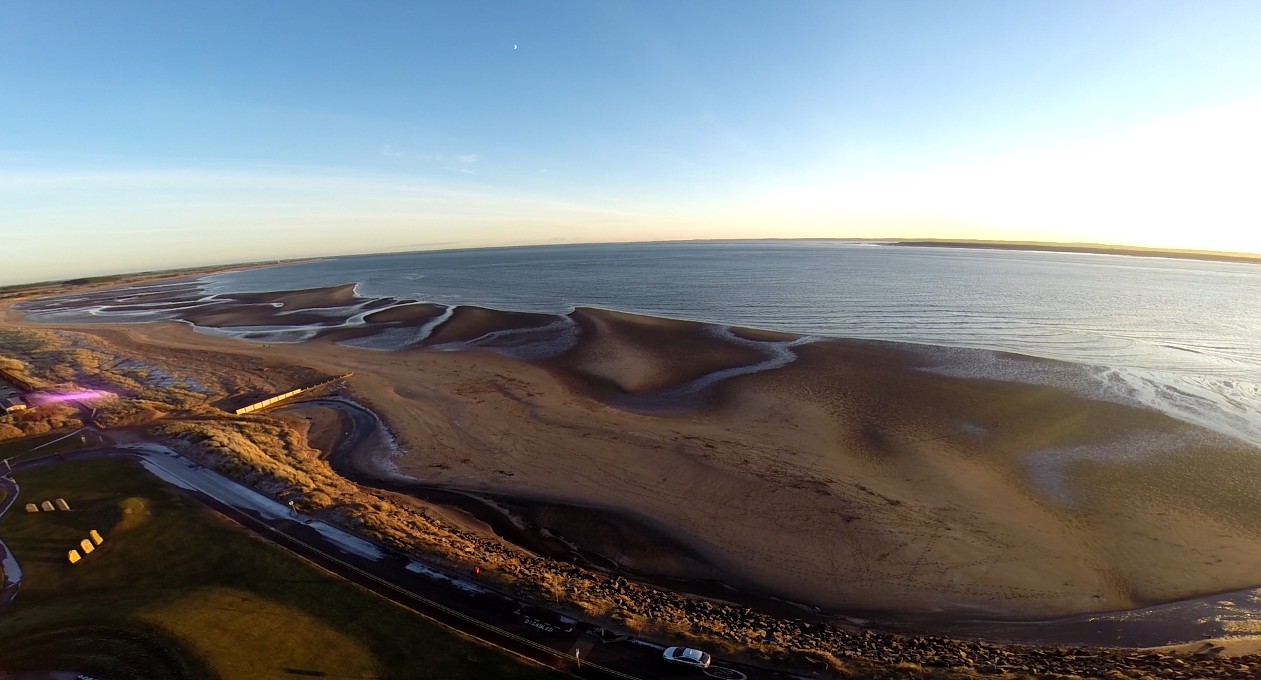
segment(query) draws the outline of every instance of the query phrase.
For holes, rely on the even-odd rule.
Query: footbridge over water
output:
[[[309,392],[352,377],[354,373],[349,373],[305,387],[292,390],[233,410],[234,415],[242,415],[254,412],[304,393]]]

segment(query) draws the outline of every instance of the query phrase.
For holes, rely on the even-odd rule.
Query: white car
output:
[[[663,657],[666,662],[673,663],[702,669],[709,668],[711,661],[711,655],[700,650],[690,648],[676,647],[671,647],[664,650]]]

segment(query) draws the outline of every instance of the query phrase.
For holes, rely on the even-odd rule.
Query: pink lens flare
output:
[[[99,390],[84,390],[68,393],[48,393],[50,392],[32,394],[29,398],[32,403],[38,406],[75,401],[88,401],[117,396],[111,392]]]

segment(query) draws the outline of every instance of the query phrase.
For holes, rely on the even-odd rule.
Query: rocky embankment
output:
[[[998,644],[925,635],[907,635],[771,616],[749,608],[682,595],[553,560],[523,554],[499,541],[452,530],[458,538],[447,545],[470,560],[496,565],[508,583],[541,582],[564,593],[548,592],[585,608],[587,614],[610,620],[640,634],[685,637],[700,643],[718,640],[774,657],[786,654],[871,677],[914,677],[917,665],[928,675],[935,669],[966,669],[965,676],[1025,677],[1191,678],[1253,679],[1261,676],[1261,656],[1219,657],[1220,648],[1207,643],[1193,655],[1127,649],[1056,647]]]

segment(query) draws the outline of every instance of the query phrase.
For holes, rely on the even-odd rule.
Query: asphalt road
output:
[[[3,568],[3,588],[0,592],[0,609],[2,609],[14,599],[20,587],[22,574],[16,559],[9,550],[6,544],[0,541],[0,564]],[[0,518],[15,504],[20,493],[20,489],[14,480],[8,477],[0,477],[0,490],[5,491],[5,500],[0,503]]]

